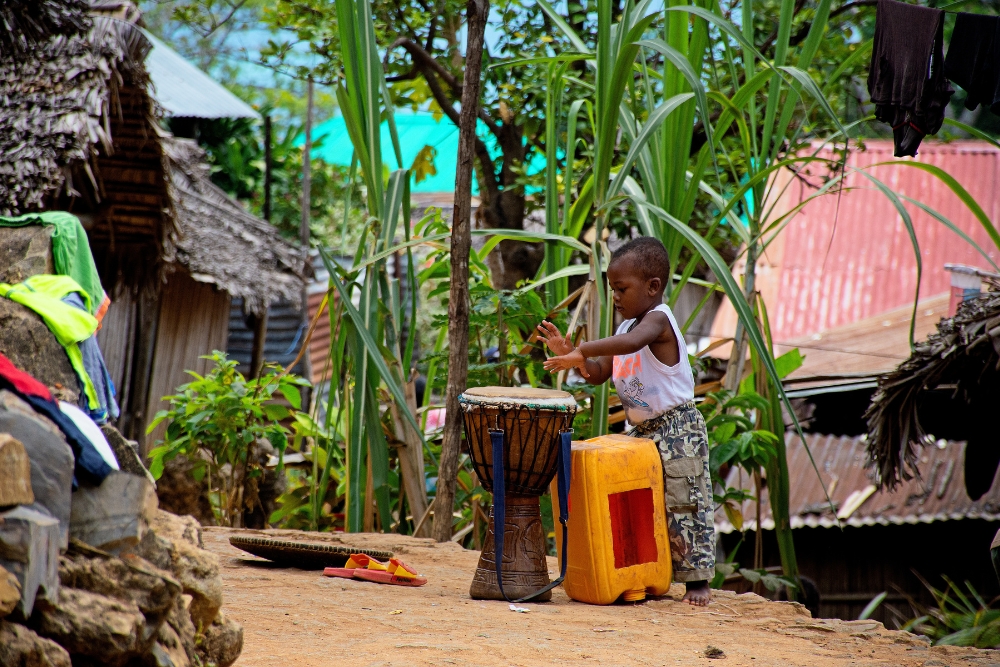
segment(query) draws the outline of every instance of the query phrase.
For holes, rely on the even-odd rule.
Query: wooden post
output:
[[[264,219],[270,222],[272,213],[272,201],[271,197],[272,183],[272,126],[270,114],[264,117],[264,170],[263,215]]]
[[[250,314],[248,318],[253,334],[250,367],[250,377],[256,378],[260,376],[264,362],[265,362],[264,355],[268,322],[268,312],[266,306],[262,314]]]
[[[458,398],[466,386],[468,372],[469,294],[468,278],[469,274],[471,190],[476,135],[475,130],[479,107],[481,66],[485,27],[489,9],[489,0],[469,0],[467,6],[467,36],[466,59],[461,105],[459,148],[450,252],[449,343],[449,360],[446,396],[446,421],[443,438],[435,503],[438,510],[434,513],[433,536],[438,542],[450,541],[452,534],[452,513],[463,424]]]
[[[145,459],[149,449],[146,440],[146,425],[151,416],[148,411],[154,397],[150,397],[150,385],[157,345],[157,337],[160,314],[160,298],[163,292],[163,286],[158,286],[157,295],[147,295],[141,290],[138,296],[136,306],[136,351],[134,356],[132,374],[133,380],[129,402],[133,410],[132,418],[127,421],[123,435],[138,442],[140,458]],[[161,397],[155,397],[156,402]]]
[[[305,142],[303,152],[303,180],[302,211],[300,229],[300,239],[303,255],[303,275],[309,276],[310,245],[311,174],[311,150],[312,146],[311,133],[313,117],[314,91],[314,83],[311,76],[308,81],[307,104],[307,111],[305,127]],[[309,323],[308,284],[303,284],[301,299],[302,307],[302,332],[304,337]],[[302,374],[310,383],[313,381],[312,374],[311,351],[307,350],[302,361]]]
[[[264,304],[264,311],[261,315],[249,313],[247,319],[253,334],[250,367],[250,377],[259,377],[265,360],[264,353],[268,321],[268,304]],[[272,186],[272,127],[271,118],[268,114],[264,119],[264,174],[263,197],[263,216],[266,221],[271,222],[272,206],[271,192]]]

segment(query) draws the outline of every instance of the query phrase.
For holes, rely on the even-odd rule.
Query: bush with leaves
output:
[[[1000,648],[1000,609],[995,608],[983,598],[969,582],[965,582],[967,593],[946,576],[941,576],[947,586],[941,591],[918,575],[935,600],[936,608],[928,607],[909,598],[910,604],[919,615],[904,625],[901,629],[925,635],[937,645],[972,646],[978,648]]]
[[[159,411],[147,429],[150,434],[162,421],[167,423],[165,437],[150,453],[150,471],[156,479],[162,474],[165,462],[179,456],[189,458],[196,481],[205,482],[215,515],[220,524],[239,527],[242,523],[244,509],[251,509],[258,504],[257,487],[262,471],[258,456],[259,441],[267,441],[281,454],[287,446],[289,430],[280,422],[301,408],[300,386],[309,385],[304,379],[285,373],[277,366],[266,366],[260,378],[248,380],[236,370],[238,363],[219,350],[202,358],[211,360],[214,366],[204,377],[187,370],[196,379],[179,387],[175,395],[164,397],[171,404],[168,409]],[[293,409],[275,402],[276,395],[284,396]]]

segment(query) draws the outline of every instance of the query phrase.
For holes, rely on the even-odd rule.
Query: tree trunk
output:
[[[452,529],[452,515],[462,430],[462,416],[457,397],[465,389],[468,371],[469,293],[468,277],[469,273],[471,189],[474,157],[476,120],[478,115],[482,53],[486,21],[489,10],[489,0],[469,0],[467,7],[467,31],[466,63],[461,106],[459,152],[456,179],[455,203],[452,226],[450,268],[451,280],[449,300],[449,364],[446,397],[446,421],[439,467],[433,529],[433,537],[440,542],[450,541]]]
[[[395,437],[399,445],[397,452],[402,488],[405,492],[415,524],[422,517],[428,506],[426,491],[422,443],[418,433],[404,420],[399,406],[394,402],[390,402],[389,407],[392,417]],[[417,415],[415,384],[412,379],[404,385],[407,403],[412,414]],[[430,525],[425,523],[420,532],[415,530],[414,535],[420,537],[428,537]],[[405,516],[400,513],[400,523],[404,522]]]

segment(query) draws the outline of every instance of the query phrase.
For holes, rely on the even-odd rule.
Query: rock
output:
[[[233,621],[220,612],[215,621],[205,629],[203,639],[197,648],[198,654],[203,663],[213,663],[218,667],[227,667],[236,661],[241,653],[243,644],[243,629],[239,624]]]
[[[45,601],[39,603],[31,620],[31,627],[41,636],[53,640],[74,656],[74,665],[89,664],[117,667],[123,665],[130,659],[145,654],[151,647],[157,633],[147,637],[145,618],[136,604],[83,590],[62,587],[56,604]]]
[[[51,237],[54,230],[53,226],[29,225],[22,227],[5,227],[0,230],[0,282],[12,284],[18,283],[33,275],[54,273],[54,264],[51,252]]]
[[[135,604],[145,618],[144,641],[151,638],[173,610],[181,592],[180,584],[167,572],[158,569],[142,559],[133,556],[123,559],[107,555],[85,555],[72,548],[70,553],[60,559],[59,572],[60,581],[63,587],[78,589]]]
[[[151,660],[147,660],[147,664],[151,663],[157,667],[189,667],[192,663],[181,639],[173,628],[165,623],[160,629],[157,639],[150,652]]]
[[[37,510],[22,506],[0,513],[0,565],[15,576],[22,594],[16,610],[25,618],[30,617],[40,590],[42,599],[56,601],[59,589],[58,563],[60,538],[58,521]]]
[[[70,657],[66,650],[54,642],[41,637],[25,626],[7,622],[0,620],[0,665],[14,667],[71,667]]]
[[[186,457],[177,457],[165,463],[164,470],[157,483],[157,492],[160,508],[177,515],[184,516],[189,515],[194,517],[203,525],[217,525],[207,493],[206,484],[197,482],[193,479],[191,462]]]
[[[0,565],[0,618],[4,617],[10,614],[16,607],[21,598],[21,591],[20,584],[14,575]]]
[[[25,448],[31,463],[31,485],[35,500],[33,507],[40,508],[59,521],[60,539],[60,548],[65,549],[68,544],[71,495],[74,464],[73,452],[56,426],[44,416],[38,414],[24,401],[10,391],[0,390],[0,432],[9,434],[20,442]]]
[[[121,471],[112,471],[98,487],[85,487],[81,485],[72,495],[70,526],[70,536],[91,546],[115,553],[125,547],[135,545],[142,539],[157,509],[157,499],[154,487],[147,479]]]
[[[208,627],[222,606],[223,596],[218,556],[201,548],[200,524],[192,517],[180,517],[158,509],[149,529],[137,546],[128,548],[122,555],[133,554],[146,560],[154,566],[172,573],[182,587],[184,593],[191,596],[190,615],[195,627]]]
[[[31,484],[31,463],[26,450],[22,443],[9,434],[0,433],[0,507],[32,504],[34,500]]]
[[[197,657],[196,650],[196,629],[191,619],[190,613],[191,595],[183,594],[178,597],[171,614],[167,617],[167,622],[174,631],[182,645],[189,660],[196,661]]]
[[[75,404],[79,396],[78,380],[70,364],[67,354],[40,316],[28,308],[10,299],[0,298],[0,349],[18,368],[27,372],[44,384],[60,399]]]
[[[112,449],[121,470],[133,474],[147,478],[155,487],[156,482],[141,461],[137,449],[137,443],[126,439],[115,427],[108,424],[100,426],[101,430]]]

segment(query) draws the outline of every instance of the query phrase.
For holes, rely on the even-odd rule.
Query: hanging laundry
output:
[[[63,413],[47,388],[31,375],[19,369],[4,355],[0,352],[0,388],[12,391],[25,401],[38,413],[50,419],[63,434],[75,456],[75,479],[80,478],[99,485],[110,472],[112,468],[89,439],[82,432],[70,418]]]
[[[100,323],[111,301],[103,290],[90,248],[87,235],[78,218],[70,213],[59,211],[48,212],[32,213],[16,217],[8,217],[0,216],[0,226],[19,227],[34,224],[40,224],[54,227],[52,238],[52,250],[55,273],[72,277],[90,298],[90,311]]]
[[[80,431],[90,442],[106,463],[114,470],[121,470],[119,465],[112,449],[103,433],[94,421],[85,413],[76,406],[63,401],[58,401],[60,411],[75,424]]]
[[[0,377],[8,383],[9,388],[20,395],[30,395],[49,400],[53,399],[50,390],[42,383],[29,374],[18,369],[4,354],[0,351]]]
[[[1000,114],[1000,33],[1000,17],[976,14],[958,13],[945,62],[945,73],[948,79],[962,87],[967,93],[964,105],[971,111],[979,105],[989,106],[994,113]]]
[[[116,399],[116,390],[97,341],[96,334],[88,338],[78,343],[81,352],[84,369],[94,385],[100,408],[97,412],[88,410],[89,416],[98,424],[103,424],[110,419],[115,420],[121,415]],[[83,310],[87,310],[84,299],[78,292],[72,292],[63,297],[62,301]],[[81,400],[81,407],[87,408],[87,403]]]
[[[945,107],[953,92],[944,74],[943,37],[943,23],[944,13],[940,10],[906,4],[895,0],[878,0],[872,58],[868,80],[868,90],[875,105],[875,118],[893,127],[896,157],[915,156],[919,145],[925,135],[937,133],[944,119]]]
[[[87,409],[92,412],[100,412],[101,404],[97,391],[83,363],[83,356],[78,343],[93,336],[97,328],[97,320],[86,311],[65,303],[61,299],[72,291],[87,295],[74,280],[67,276],[56,276],[43,274],[31,277],[16,285],[0,283],[0,296],[6,297],[23,305],[40,315],[57,340],[64,348],[81,385]]]

